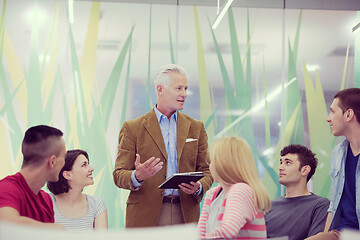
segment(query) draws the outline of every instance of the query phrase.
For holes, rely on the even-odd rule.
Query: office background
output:
[[[251,146],[258,165],[259,172],[272,198],[280,195],[283,191],[278,182],[279,151],[285,145],[292,143],[306,144],[318,155],[319,166],[310,186],[316,194],[328,197],[330,188],[329,163],[332,149],[339,140],[333,137],[326,121],[329,106],[335,93],[346,87],[360,87],[360,29],[356,29],[360,21],[360,6],[354,9],[343,2],[343,8],[311,9],[290,8],[283,5],[284,1],[273,1],[280,4],[269,6],[262,0],[263,7],[250,5],[242,6],[235,2],[215,30],[211,26],[217,14],[216,4],[206,4],[202,1],[198,4],[186,3],[178,5],[173,1],[134,1],[130,3],[123,1],[74,1],[74,23],[69,23],[70,13],[67,0],[1,0],[0,47],[0,148],[1,156],[0,179],[19,170],[22,162],[21,143],[25,131],[30,126],[44,124],[55,126],[64,132],[67,149],[80,148],[89,152],[91,166],[95,167],[94,176],[95,184],[85,189],[85,193],[101,197],[107,204],[110,228],[123,228],[126,202],[128,192],[113,185],[112,175],[117,149],[118,134],[123,122],[147,113],[157,101],[152,80],[157,70],[166,63],[178,63],[188,71],[189,89],[183,112],[205,123],[210,145],[218,137],[236,135],[245,138]]]

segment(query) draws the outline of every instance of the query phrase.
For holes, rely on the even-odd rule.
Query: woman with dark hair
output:
[[[55,222],[64,225],[66,229],[79,231],[80,230],[107,229],[108,225],[107,212],[105,204],[101,199],[88,195],[82,193],[84,187],[94,184],[92,173],[94,169],[89,164],[89,157],[86,151],[79,150],[68,150],[65,159],[65,164],[59,174],[59,180],[56,182],[48,182],[47,186],[50,191],[55,215]]]

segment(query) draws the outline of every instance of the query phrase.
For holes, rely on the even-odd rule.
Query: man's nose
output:
[[[188,90],[184,89],[181,94],[182,94],[183,97],[186,97],[187,95],[187,91]]]
[[[331,119],[330,121],[330,114],[328,114],[326,121],[330,123]]]

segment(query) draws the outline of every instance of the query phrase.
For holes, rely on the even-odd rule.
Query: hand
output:
[[[187,194],[193,194],[198,191],[200,187],[200,183],[196,182],[190,182],[190,184],[184,183],[180,183],[182,184],[178,185],[183,192]]]
[[[142,181],[148,178],[153,176],[162,168],[163,162],[160,161],[160,158],[150,157],[147,161],[142,164],[140,162],[140,155],[138,154],[136,154],[135,167],[135,177],[138,181]]]

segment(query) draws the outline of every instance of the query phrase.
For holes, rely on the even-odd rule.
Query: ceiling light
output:
[[[70,24],[73,24],[74,22],[74,0],[68,0],[68,20]]]
[[[35,25],[34,24],[39,27],[45,26],[49,21],[49,16],[47,11],[38,4],[35,4],[34,6],[28,9],[25,15],[25,16],[27,23],[31,26]]]
[[[354,32],[358,29],[360,28],[360,21],[357,25],[352,28],[352,32]]]
[[[220,14],[217,15],[217,17],[214,22],[212,26],[212,29],[216,29],[218,25],[227,11],[231,4],[232,4],[233,0],[228,0],[227,2],[221,11]]]
[[[307,71],[310,72],[314,72],[319,69],[319,65],[315,64],[307,64],[306,67]]]

